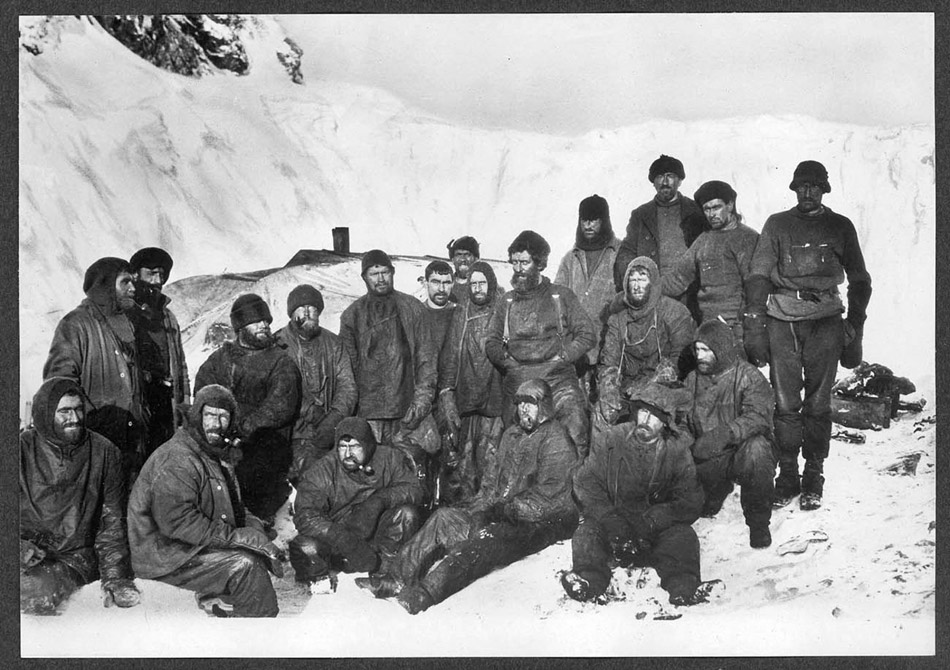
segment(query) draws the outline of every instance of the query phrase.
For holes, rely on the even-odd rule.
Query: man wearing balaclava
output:
[[[244,294],[235,299],[230,312],[230,320],[237,339],[232,342],[226,342],[201,365],[195,379],[196,392],[208,384],[219,384],[232,392],[238,405],[238,416],[232,429],[241,441],[242,455],[236,469],[245,505],[269,527],[273,525],[275,514],[290,494],[288,475],[292,460],[291,437],[301,398],[301,377],[298,368],[287,352],[286,345],[279,344],[270,331],[272,316],[267,303],[257,294]]]
[[[134,607],[139,601],[139,593],[133,582],[125,523],[126,482],[123,477],[120,452],[110,441],[85,427],[87,403],[84,392],[74,380],[54,376],[44,382],[33,398],[31,427],[19,434],[20,560],[20,604],[22,612],[34,614],[55,614],[59,605],[81,586],[100,578],[105,606]]]
[[[139,577],[153,579],[195,592],[200,607],[210,614],[223,617],[275,617],[278,612],[277,598],[269,575],[282,576],[283,569],[277,548],[268,539],[260,519],[245,509],[233,465],[236,454],[231,445],[234,425],[239,421],[240,410],[232,393],[222,385],[210,384],[198,390],[181,426],[171,439],[150,456],[133,488],[130,498],[128,524],[133,567]]]
[[[44,378],[65,377],[74,380],[84,389],[91,405],[87,418],[87,427],[102,434],[120,449],[126,479],[130,487],[145,458],[145,428],[141,372],[138,364],[133,327],[126,313],[135,307],[135,289],[129,264],[123,259],[107,257],[96,261],[86,271],[82,288],[86,296],[79,306],[64,316],[56,327],[43,373]]]
[[[600,196],[595,194],[582,200],[579,205],[575,245],[562,259],[554,281],[571,289],[596,327],[598,343],[588,351],[586,359],[579,359],[578,367],[579,376],[584,382],[586,392],[590,395],[593,372],[597,362],[608,316],[608,306],[615,293],[613,266],[620,243],[612,230],[608,202]]]
[[[191,393],[188,373],[178,321],[167,306],[172,300],[161,291],[168,279],[174,262],[164,249],[148,247],[135,252],[129,262],[135,288],[135,307],[127,313],[133,325],[138,356],[143,378],[143,391],[148,414],[148,441],[146,450],[148,455],[171,437],[175,429],[175,408],[190,399]]]
[[[597,342],[597,330],[572,290],[564,286],[555,284],[541,274],[547,266],[550,250],[548,242],[536,232],[526,229],[516,237],[507,249],[513,272],[511,283],[513,288],[495,308],[491,317],[485,346],[488,357],[502,372],[505,401],[503,419],[507,427],[515,422],[513,397],[520,384],[529,379],[543,379],[551,386],[555,414],[574,442],[581,459],[587,456],[590,432],[586,399],[576,373],[575,365]]]
[[[324,309],[324,300],[321,292],[313,286],[302,284],[292,289],[287,299],[287,311],[290,321],[275,334],[279,344],[285,345],[287,352],[297,365],[302,377],[301,407],[294,426],[292,437],[293,462],[289,477],[291,483],[295,483],[311,463],[330,453],[334,448],[334,434],[336,426],[342,419],[353,414],[357,400],[357,390],[349,358],[338,336],[320,325],[320,316]]]
[[[752,364],[738,357],[738,346],[731,328],[721,321],[713,320],[700,325],[695,335],[697,369],[689,374],[684,385],[693,398],[687,422],[696,439],[691,448],[696,465],[697,475],[706,495],[702,516],[712,517],[717,514],[736,483],[740,484],[740,503],[749,531],[750,547],[765,548],[771,545],[770,523],[775,465],[772,444],[772,415],[774,407],[773,391],[763,374]]]
[[[701,585],[699,540],[691,525],[699,516],[704,501],[689,448],[692,438],[675,420],[686,399],[684,390],[651,382],[637,388],[632,400],[637,406],[635,420],[610,428],[603,445],[595,443],[588,459],[574,475],[573,489],[582,520],[572,538],[573,568],[562,576],[562,586],[569,597],[579,601],[590,601],[606,592],[610,581],[612,565],[650,567],[655,569],[671,603],[680,607],[701,602],[706,595]]]
[[[752,260],[746,291],[747,310],[744,319],[744,341],[749,360],[760,367],[768,363],[776,400],[774,427],[779,453],[780,471],[775,483],[774,506],[783,507],[801,492],[799,504],[803,511],[821,507],[824,481],[824,461],[828,457],[831,431],[831,393],[840,360],[842,367],[853,368],[861,363],[864,322],[871,293],[871,281],[853,222],[822,204],[823,196],[831,191],[826,168],[819,162],[808,160],[797,165],[789,188],[797,194],[797,206],[769,217],[763,227]],[[847,315],[838,288],[847,277]],[[799,478],[798,453],[804,457],[804,470]]]
[[[570,475],[576,463],[576,449],[563,426],[554,418],[549,385],[541,379],[525,381],[517,390],[514,400],[517,422],[506,430],[497,452],[489,457],[489,464],[479,491],[471,501],[437,509],[418,533],[403,546],[388,572],[357,579],[356,583],[380,598],[396,597],[399,604],[412,615],[438,604],[496,568],[507,565],[570,536],[577,523],[577,511],[570,496]]]
[[[471,265],[465,286],[469,296],[460,302],[454,313],[440,357],[438,401],[448,425],[447,452],[443,454],[443,469],[441,487],[441,503],[452,504],[469,499],[478,491],[487,463],[488,455],[497,448],[503,431],[501,374],[485,354],[485,342],[490,317],[498,302],[503,300],[504,290],[498,287],[495,272],[487,262],[477,261]]]

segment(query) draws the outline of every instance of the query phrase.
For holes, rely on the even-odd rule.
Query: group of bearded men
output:
[[[129,260],[101,258],[86,271],[83,302],[57,325],[29,428],[20,434],[21,609],[50,614],[76,589],[99,578],[105,604],[131,608],[141,598],[132,576],[157,580],[193,591],[200,606],[212,615],[258,617],[279,613],[271,575],[282,577],[284,554],[273,544],[275,516],[295,488],[292,513],[297,532],[287,548],[296,579],[309,585],[334,583],[338,572],[368,573],[354,583],[414,614],[437,604],[488,572],[570,538],[574,563],[560,578],[568,597],[587,602],[606,593],[614,566],[653,566],[674,606],[703,601],[699,542],[692,525],[699,516],[714,517],[738,483],[751,548],[769,547],[771,512],[798,497],[802,511],[820,508],[831,429],[830,393],[838,368],[858,365],[871,286],[853,223],[821,203],[830,188],[826,168],[814,160],[798,164],[790,184],[798,205],[769,217],[758,234],[741,220],[734,188],[722,181],[705,182],[690,200],[678,191],[686,173],[680,160],[662,154],[648,169],[657,196],[632,212],[623,241],[613,234],[607,200],[595,194],[580,201],[574,248],[563,257],[553,282],[545,275],[551,248],[541,234],[525,229],[508,246],[512,290],[505,293],[472,236],[450,241],[447,261],[435,260],[425,268],[426,301],[394,290],[394,264],[381,249],[362,254],[361,275],[367,292],[343,310],[337,335],[320,326],[323,294],[311,285],[296,286],[287,297],[288,324],[273,334],[270,307],[255,293],[238,296],[229,313],[235,337],[213,352],[196,373],[193,399],[179,329],[162,289],[172,269],[172,258],[160,248],[143,248]],[[837,288],[847,279],[847,311]]]

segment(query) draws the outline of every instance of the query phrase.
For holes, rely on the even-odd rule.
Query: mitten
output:
[[[694,459],[698,461],[702,461],[714,459],[722,454],[726,447],[734,438],[730,427],[726,424],[721,424],[701,435],[694,443],[691,448]]]
[[[115,605],[121,608],[127,608],[135,606],[139,604],[141,599],[141,594],[131,579],[113,578],[115,579],[102,579],[101,586],[104,607],[110,607]]]
[[[422,401],[414,400],[410,405],[406,413],[401,422],[410,431],[416,430],[430,410],[429,403]]]

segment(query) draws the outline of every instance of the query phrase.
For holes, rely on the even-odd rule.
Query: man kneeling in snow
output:
[[[260,520],[244,508],[232,462],[233,456],[226,440],[232,426],[237,423],[237,404],[231,392],[223,386],[211,383],[198,391],[193,404],[188,410],[185,424],[149,457],[133,487],[129,503],[129,535],[133,566],[137,575],[194,591],[201,607],[218,616],[253,617],[275,617],[278,612],[277,599],[268,571],[282,577],[282,568],[277,548],[269,542]]]
[[[585,463],[574,475],[574,494],[583,518],[572,539],[573,569],[562,576],[562,585],[569,596],[577,601],[588,601],[605,593],[611,578],[610,565],[654,567],[673,605],[692,605],[700,599],[700,548],[697,536],[691,525],[699,516],[703,503],[703,492],[697,481],[695,468],[689,448],[692,438],[675,424],[674,416],[685,400],[683,389],[674,389],[649,381],[636,389],[631,399],[637,408],[636,421],[615,426],[608,430],[604,443],[595,446]]]
[[[44,382],[34,397],[32,409],[33,427],[20,433],[20,601],[23,612],[37,614],[55,614],[58,606],[81,586],[100,578],[106,606],[130,607],[139,604],[139,593],[133,583],[124,518],[125,486],[119,449],[103,436],[85,428],[85,393],[76,381],[62,377],[52,377]]]
[[[296,498],[294,520],[299,534],[290,542],[290,559],[298,581],[313,582],[329,575],[330,570],[349,572],[367,572],[377,569],[380,558],[391,559],[399,548],[422,525],[419,507],[423,498],[422,483],[408,460],[398,449],[377,443],[369,423],[364,418],[348,417],[339,422],[335,430],[336,458],[328,456],[313,463],[301,477]]]
[[[379,598],[396,596],[399,603],[412,615],[442,601],[497,567],[507,565],[569,536],[577,522],[577,511],[570,497],[570,472],[576,461],[576,450],[565,429],[554,417],[551,388],[545,381],[534,379],[522,383],[516,392],[517,422],[504,432],[498,451],[490,457],[480,489],[471,502],[455,507],[440,507],[417,534],[401,549],[390,572],[356,580],[357,585],[370,590]],[[443,560],[430,571],[429,567],[444,555]]]

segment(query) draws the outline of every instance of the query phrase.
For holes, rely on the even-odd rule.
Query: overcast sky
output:
[[[322,77],[384,88],[417,107],[462,124],[572,134],[633,124],[652,118],[691,120],[766,114],[802,114],[837,122],[887,126],[934,121],[934,34],[932,14],[821,14],[757,14],[418,15],[324,15],[283,17],[285,28],[304,50],[304,73],[311,86]]]

